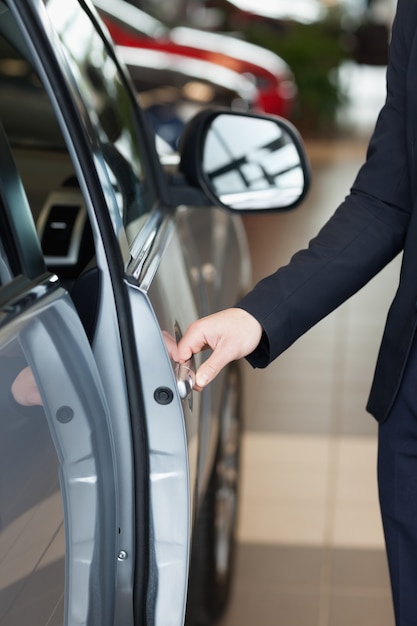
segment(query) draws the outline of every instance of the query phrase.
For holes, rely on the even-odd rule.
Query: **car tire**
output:
[[[232,364],[229,369],[221,419],[217,454],[207,491],[201,507],[194,531],[191,559],[186,618],[186,626],[207,626],[219,618],[226,606],[230,593],[234,562],[239,488],[239,468],[242,428],[241,399],[241,378],[238,364]]]

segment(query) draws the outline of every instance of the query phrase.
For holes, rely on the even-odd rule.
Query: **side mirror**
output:
[[[285,120],[274,116],[219,109],[201,111],[188,123],[184,132],[180,148],[180,169],[190,184],[200,187],[213,203],[241,212],[258,211],[279,211],[291,209],[298,205],[307,193],[310,181],[310,169],[302,142],[295,128]]]

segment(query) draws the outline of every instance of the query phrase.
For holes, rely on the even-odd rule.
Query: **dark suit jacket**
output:
[[[404,251],[399,288],[389,312],[367,408],[380,422],[386,418],[400,385],[403,371],[415,332],[417,312],[417,165],[416,161],[417,123],[417,0],[399,0],[393,30],[387,74],[387,97],[369,145],[366,162],[360,170],[349,195],[306,249],[295,254],[289,264],[263,280],[236,305],[253,314],[264,327],[264,336],[258,348],[248,359],[254,367],[265,367],[305,332],[363,286],[400,252]]]

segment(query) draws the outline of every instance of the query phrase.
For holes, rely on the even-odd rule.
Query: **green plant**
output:
[[[346,97],[338,78],[337,70],[340,65],[349,55],[348,49],[344,44],[344,38],[337,21],[332,17],[312,24],[290,23],[284,24],[255,22],[244,29],[247,40],[272,50],[281,56],[289,65],[293,72],[298,86],[299,94],[298,106],[294,114],[293,121],[303,132],[320,133],[334,132],[335,128],[337,110],[344,101]]]

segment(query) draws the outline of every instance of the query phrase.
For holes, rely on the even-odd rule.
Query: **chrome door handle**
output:
[[[184,400],[192,391],[195,384],[195,373],[188,365],[182,364],[177,363],[175,367],[175,374],[177,386],[180,397]]]

